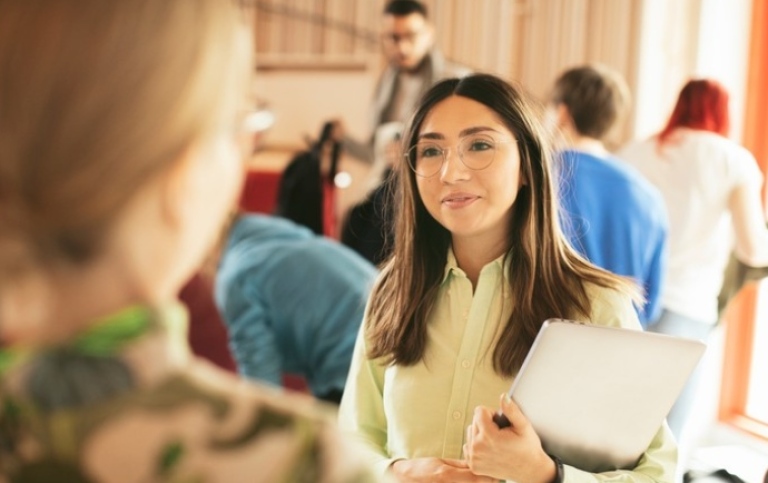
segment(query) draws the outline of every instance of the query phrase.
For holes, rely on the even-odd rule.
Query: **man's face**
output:
[[[433,45],[433,32],[431,27],[423,16],[417,13],[413,13],[405,16],[385,15],[383,20],[382,39],[384,52],[390,63],[404,70],[412,70],[418,67]]]

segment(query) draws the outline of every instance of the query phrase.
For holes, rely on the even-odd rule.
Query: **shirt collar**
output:
[[[446,282],[451,274],[453,273],[458,276],[466,277],[465,272],[459,267],[451,246],[448,247],[447,260],[443,277],[441,281],[441,284]],[[501,270],[505,281],[508,281],[508,275],[511,262],[511,257],[507,257],[505,263],[505,254],[502,255],[485,265],[482,271],[485,271],[489,267],[494,266]]]

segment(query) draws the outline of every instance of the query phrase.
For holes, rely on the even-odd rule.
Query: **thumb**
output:
[[[517,404],[510,398],[508,394],[502,394],[501,396],[500,405],[502,413],[504,414],[511,424],[513,430],[518,434],[527,430],[530,424],[528,420],[524,415]]]

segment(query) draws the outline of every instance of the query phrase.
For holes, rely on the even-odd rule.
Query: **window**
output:
[[[761,280],[748,282],[731,302],[724,316],[727,326],[720,412],[720,419],[760,437],[768,439],[768,277]]]
[[[768,277],[761,280],[749,282],[736,297],[726,312],[727,328],[720,411],[720,420],[768,440]],[[765,134],[768,129],[768,112],[764,108],[768,100],[768,12],[768,0],[754,0],[753,5],[751,35],[751,48],[749,65],[744,144],[756,157],[764,174],[768,175],[768,138]],[[768,176],[763,191],[768,193]]]
[[[750,373],[747,383],[747,394],[745,412],[747,416],[763,422],[768,422],[768,280],[763,280],[758,287],[756,303],[754,314],[754,327],[753,338],[751,346]]]

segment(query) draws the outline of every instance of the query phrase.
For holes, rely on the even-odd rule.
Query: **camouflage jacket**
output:
[[[38,347],[12,345],[0,347],[0,481],[27,482],[349,482],[375,481],[336,432],[330,410],[305,396],[291,395],[243,381],[191,355],[186,344],[186,312],[176,304],[157,311],[135,306],[91,325],[81,333],[63,343]]]

